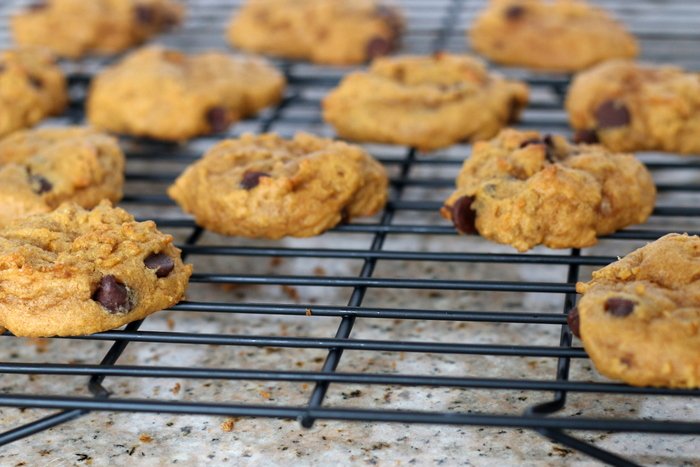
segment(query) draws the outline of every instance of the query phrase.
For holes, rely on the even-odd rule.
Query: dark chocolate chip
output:
[[[569,312],[567,316],[567,323],[573,335],[580,338],[580,318],[578,309],[574,306]]]
[[[256,187],[259,183],[261,177],[267,177],[271,176],[268,173],[256,171],[246,171],[244,174],[240,184],[241,187],[247,190],[250,190]]]
[[[525,6],[519,5],[511,5],[505,10],[504,15],[507,19],[513,21],[518,20],[524,16],[526,12]]]
[[[621,102],[611,100],[607,100],[598,106],[595,112],[595,117],[598,123],[599,128],[609,128],[623,126],[629,124],[631,120],[631,116],[629,111],[625,104]]]
[[[635,302],[627,299],[621,298],[610,298],[605,302],[604,307],[605,311],[616,317],[625,317],[634,312]]]
[[[230,122],[227,110],[222,107],[213,107],[207,111],[206,115],[206,119],[210,126],[212,131],[216,133],[222,132],[228,129]]]
[[[456,200],[451,209],[453,223],[459,232],[467,234],[475,233],[477,232],[475,224],[476,218],[476,212],[471,208],[475,198],[468,196],[463,196]]]
[[[585,130],[581,129],[576,131],[573,138],[573,142],[577,144],[595,144],[599,143],[599,139],[597,133],[594,129]]]
[[[382,37],[374,37],[367,43],[366,48],[366,57],[369,59],[374,59],[374,58],[386,55],[392,50],[392,45],[390,41]]]
[[[103,306],[107,310],[112,314],[129,312],[132,307],[129,297],[129,293],[127,287],[123,284],[117,281],[113,275],[106,275],[101,280],[99,285],[92,298]]]
[[[520,144],[519,148],[524,148],[530,145],[535,144],[543,144],[542,140],[538,138],[532,138],[524,141]]]
[[[134,8],[134,13],[136,20],[140,23],[144,25],[150,25],[156,23],[156,12],[154,8],[146,5],[136,5]]]
[[[29,181],[31,185],[34,192],[38,194],[42,194],[51,191],[53,188],[53,186],[47,179],[40,175],[29,175]]]
[[[144,263],[147,268],[155,270],[155,275],[159,278],[167,277],[173,270],[175,265],[173,259],[169,256],[163,253],[154,253],[144,259]]]
[[[39,11],[44,9],[48,6],[46,2],[47,1],[37,1],[32,3],[27,6],[27,10],[32,12]]]
[[[512,98],[509,104],[509,112],[507,122],[508,124],[512,124],[517,123],[521,112],[522,106],[521,102],[518,99]]]
[[[526,147],[530,145],[543,145],[545,148],[545,157],[550,163],[554,163],[558,161],[554,148],[552,137],[550,135],[546,135],[542,140],[535,138],[529,139],[522,142],[519,147],[522,148]]]
[[[44,85],[43,86],[43,81],[39,78],[33,76],[29,76],[28,79],[31,85],[36,89],[42,89]]]

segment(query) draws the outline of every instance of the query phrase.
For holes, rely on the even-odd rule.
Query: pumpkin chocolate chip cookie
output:
[[[387,198],[387,178],[384,168],[361,148],[344,143],[300,133],[288,141],[274,134],[255,136],[248,134],[238,139],[221,142],[185,171],[168,190],[169,195],[186,211],[193,214],[197,223],[210,230],[222,234],[276,239],[286,236],[305,237],[317,235],[341,222],[354,217],[373,215],[383,208]]]
[[[325,64],[357,64],[391,52],[397,48],[403,28],[403,20],[399,10],[375,0],[340,1],[336,0],[249,0],[233,17],[228,30],[228,39],[233,46],[246,50],[288,58],[305,60]]]
[[[682,388],[700,388],[700,238],[696,236],[670,234],[631,253],[620,260],[594,273],[591,282],[577,284],[577,291],[583,295],[574,314],[578,314],[580,336],[587,352],[598,370],[610,378],[619,379],[636,386],[658,386]]]
[[[19,129],[30,127],[49,116],[60,114],[64,109],[67,102],[67,88],[64,74],[56,64],[54,56],[46,50],[35,48],[23,48],[11,50],[0,51],[0,137],[8,134]]]
[[[471,45],[477,51],[495,62],[547,71],[570,72],[583,69],[610,58],[631,58],[639,54],[636,39],[619,23],[610,17],[608,13],[581,0],[493,0],[476,20],[469,30]]]
[[[188,55],[158,46],[151,46],[132,53],[120,63],[107,69],[97,76],[91,86],[87,104],[88,118],[93,126],[110,132],[170,141],[181,141],[200,135],[224,131],[234,122],[279,101],[284,90],[285,78],[264,60],[250,57],[236,57],[214,52]]]
[[[84,335],[116,328],[130,322],[141,319],[156,311],[172,306],[182,299],[192,268],[182,263],[179,250],[172,245],[172,237],[158,231],[154,222],[135,222],[132,216],[105,201],[89,212],[74,204],[65,204],[51,213],[34,215],[14,222],[0,230],[0,325],[18,336],[38,337]]]
[[[408,145],[426,151],[448,146],[460,141],[485,139],[495,136],[502,127],[515,120],[528,101],[528,88],[524,83],[507,80],[496,74],[490,74],[480,60],[467,56],[440,53],[432,56],[409,56],[376,59],[368,71],[349,74],[323,101],[323,118],[334,127],[341,137],[353,140]]]
[[[626,60],[612,60],[577,75],[570,88],[566,102],[566,106],[572,127],[577,130],[576,137],[578,141],[599,142],[615,151],[659,150],[687,154],[700,154],[700,74],[687,72],[672,66],[657,66],[641,64]]]
[[[459,232],[476,233],[500,243],[510,244],[522,252],[540,244],[553,248],[579,248],[594,245],[598,236],[608,234],[629,225],[644,222],[652,212],[655,202],[656,190],[651,176],[646,167],[632,155],[611,153],[598,145],[572,145],[560,136],[542,136],[537,132],[522,132],[506,129],[491,141],[475,143],[470,159],[466,160],[457,179],[457,189],[446,201],[441,213],[446,219],[451,219]]]
[[[124,156],[115,139],[88,128],[76,127],[20,131],[0,140],[0,227],[14,219],[37,213],[49,212],[68,200],[87,208],[95,207],[103,198],[115,202],[121,199],[124,176]]]
[[[26,11],[13,17],[11,23],[13,35],[16,42],[22,45],[30,45],[47,47],[62,57],[76,58],[89,54],[108,55],[118,53],[143,42],[160,32],[181,22],[184,10],[180,4],[171,0],[46,0],[33,3]]]

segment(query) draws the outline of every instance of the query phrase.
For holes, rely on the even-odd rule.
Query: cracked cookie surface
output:
[[[155,35],[181,22],[183,15],[183,7],[177,2],[170,0],[47,0],[37,3],[12,18],[11,26],[14,39],[18,44],[47,47],[62,57],[77,58],[88,54],[107,55],[118,53],[143,42]]]
[[[685,71],[675,66],[658,66],[625,60],[613,60],[578,74],[573,81],[566,99],[566,105],[571,125],[577,132],[577,138],[582,141],[599,141],[607,147],[619,151],[657,150],[688,154],[700,154],[700,74]]]
[[[51,213],[34,215],[14,222],[0,230],[0,325],[18,336],[37,337],[85,335],[116,328],[173,305],[182,300],[192,267],[181,262],[179,250],[172,245],[172,237],[158,231],[153,221],[137,222],[124,210],[112,207],[106,200],[90,212],[72,203],[66,203]]]
[[[610,58],[631,58],[639,54],[636,39],[618,22],[602,9],[579,0],[492,0],[488,7],[481,13],[469,30],[470,42],[475,51],[498,63],[556,72],[569,72],[583,69]]]
[[[260,110],[281,100],[286,80],[277,70],[262,59],[250,57],[236,57],[214,52],[188,55],[158,46],[148,46],[132,53],[121,62],[99,74],[92,83],[87,103],[88,120],[93,126],[110,132],[170,141],[180,141],[202,135],[225,131],[233,122],[256,113]]]
[[[121,199],[124,179],[124,156],[115,139],[87,127],[67,127],[30,130],[16,132],[0,141],[0,227],[15,219],[38,213],[50,212],[64,202],[71,201],[87,208],[94,207],[105,198],[115,203]]]
[[[629,225],[644,222],[652,212],[655,203],[656,191],[651,175],[644,165],[632,155],[612,153],[597,145],[572,145],[560,136],[543,136],[534,131],[522,132],[506,128],[493,140],[475,143],[471,156],[466,160],[456,181],[457,189],[446,201],[440,213],[452,222],[461,233],[477,233],[496,242],[510,244],[522,252],[540,244],[553,248],[578,248],[595,245],[598,236],[608,234]]]
[[[67,103],[67,90],[66,81],[63,73],[56,63],[55,58],[50,52],[39,48],[20,48],[0,51],[0,137],[20,129],[30,127],[49,116],[60,114],[64,109]]]
[[[220,234],[277,239],[286,236],[305,237],[317,235],[345,220],[361,216],[371,216],[383,208],[387,198],[388,179],[383,167],[360,147],[300,133],[289,141],[274,134],[244,135],[240,139],[223,141],[207,152],[202,159],[188,168],[168,190],[168,194],[187,212],[193,214],[198,224]]]
[[[231,45],[249,51],[282,57],[332,65],[358,64],[379,56],[388,54],[398,47],[404,23],[399,9],[376,0],[356,0],[350,1],[328,0],[249,0],[232,18],[227,34]]]
[[[515,120],[528,101],[528,88],[524,83],[507,80],[496,74],[490,74],[480,60],[465,55],[438,54],[431,56],[408,56],[376,59],[367,72],[356,72],[347,76],[323,101],[323,118],[334,127],[341,137],[353,140],[408,145],[424,150],[433,150],[465,140],[479,140],[495,136],[502,127]]]
[[[700,388],[700,238],[696,236],[669,234],[631,253],[606,267],[594,272],[590,283],[577,283],[577,291],[583,295],[578,304],[579,333],[587,352],[600,372],[613,379],[619,379],[636,386],[658,386],[682,388]]]

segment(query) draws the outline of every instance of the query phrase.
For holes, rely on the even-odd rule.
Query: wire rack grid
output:
[[[412,149],[368,144],[367,148],[390,169],[392,192],[387,208],[376,218],[340,226],[320,238],[275,243],[216,237],[200,229],[167,198],[164,188],[190,163],[221,138],[246,132],[275,131],[288,136],[299,130],[332,136],[320,117],[320,99],[348,70],[277,60],[291,85],[281,104],[233,127],[228,135],[200,138],[184,146],[123,139],[128,157],[126,194],[122,205],[142,218],[151,218],[177,238],[185,256],[196,264],[189,299],[172,308],[167,319],[195,321],[213,316],[218,320],[244,318],[237,332],[202,332],[146,329],[149,320],[128,325],[123,329],[72,339],[50,339],[93,347],[94,361],[70,361],[59,355],[37,358],[3,354],[0,371],[4,378],[24,377],[44,381],[43,391],[2,388],[0,406],[55,411],[7,428],[0,436],[1,446],[75,420],[95,411],[138,412],[294,419],[307,429],[319,420],[495,427],[533,430],[566,447],[613,465],[634,465],[634,461],[597,445],[581,433],[641,433],[694,436],[700,434],[698,413],[657,412],[654,417],[614,414],[584,408],[593,401],[614,405],[619,397],[657,405],[670,400],[698,409],[699,391],[632,387],[604,380],[591,372],[583,349],[573,341],[564,316],[576,301],[574,285],[593,268],[600,267],[640,245],[672,231],[699,232],[700,161],[655,153],[640,155],[655,175],[660,195],[650,223],[606,236],[599,248],[565,251],[538,249],[522,255],[475,237],[457,237],[453,228],[436,215],[469,148],[463,144],[425,156]],[[640,38],[646,58],[700,69],[696,49],[700,28],[700,5],[679,0],[662,7],[653,2],[599,1],[626,21]],[[403,52],[430,53],[442,50],[465,51],[464,31],[484,2],[474,0],[402,1],[409,22]],[[314,351],[316,369],[248,367],[238,360],[216,367],[149,364],[130,365],[119,362],[129,348],[145,344],[171,348],[218,346],[252,353]],[[150,380],[221,381],[235,385],[252,382],[303,387],[304,403],[250,402],[233,391],[214,401],[199,397],[179,401],[164,397],[132,398],[119,391],[118,379]],[[477,393],[497,401],[515,393],[529,402],[494,406],[492,402],[467,407],[426,410],[421,406],[395,408],[361,400],[350,406],[329,401],[329,390],[353,388],[443,388],[459,393]],[[159,39],[170,46],[192,51],[226,47],[220,31],[239,1],[193,0],[188,2],[189,17],[183,29]],[[561,104],[570,79],[560,75],[535,75],[517,70],[502,70],[505,74],[527,80],[534,97],[518,127],[570,134]],[[91,78],[107,61],[94,59],[78,64],[64,63],[70,77],[72,100],[69,112],[49,124],[82,123],[84,97]],[[394,367],[351,372],[338,369],[359,353],[432,363],[398,372]],[[257,319],[287,324],[320,319],[325,325],[306,333],[257,333]],[[237,264],[279,264],[283,261],[323,265],[331,271],[342,262],[338,274],[316,265],[312,275],[297,267],[284,274],[273,268],[262,273]],[[434,324],[458,341],[435,333],[395,334],[391,327],[427,328]],[[6,26],[10,13],[27,2],[13,1],[0,5],[0,22]],[[87,391],[56,389],[55,385],[87,378]],[[238,300],[235,291],[248,288],[259,290],[260,300]],[[456,359],[457,369],[444,371],[442,355]],[[507,374],[492,369],[516,365],[526,370]],[[10,45],[9,31],[0,28],[0,47]],[[537,280],[556,270],[559,280]],[[373,322],[394,324],[375,332]],[[481,339],[482,325],[494,332]],[[3,341],[21,345],[8,333]],[[542,333],[543,339],[529,339],[530,333]]]

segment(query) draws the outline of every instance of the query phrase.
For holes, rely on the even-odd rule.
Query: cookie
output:
[[[700,74],[685,72],[677,67],[648,65],[626,60],[613,60],[576,75],[567,96],[566,105],[571,126],[577,130],[576,138],[581,141],[598,141],[615,151],[658,150],[687,154],[700,154]]]
[[[605,11],[580,0],[491,0],[490,4],[478,17],[469,30],[470,45],[479,53],[498,63],[547,71],[566,72],[581,70],[610,58],[630,58],[638,55],[638,46],[634,37]]]
[[[524,83],[507,80],[496,74],[489,74],[483,63],[477,59],[463,55],[438,54],[431,56],[409,56],[376,59],[367,71],[351,73],[323,100],[323,118],[330,123],[341,137],[353,140],[408,145],[427,151],[449,146],[460,141],[485,139],[495,136],[502,127],[516,119],[528,101],[528,88]]]
[[[104,201],[90,212],[72,203],[66,203],[51,213],[37,214],[14,222],[0,230],[0,325],[18,336],[37,337],[84,335],[113,329],[133,321],[142,319],[154,312],[172,306],[182,299],[191,273],[191,266],[182,264],[179,250],[172,245],[172,237],[158,231],[153,221],[137,222],[127,212]]]
[[[0,141],[0,227],[17,218],[25,217],[31,214],[50,212],[64,202],[71,201],[87,208],[95,207],[103,198],[116,202],[122,198],[125,158],[115,139],[88,128],[78,127],[18,131]]]
[[[245,50],[287,58],[334,65],[357,64],[390,53],[398,47],[404,24],[400,11],[377,0],[357,0],[349,1],[327,0],[249,0],[233,17],[228,29],[228,39],[232,46]]]
[[[60,114],[65,108],[67,101],[67,87],[64,75],[60,68],[56,65],[55,58],[51,53],[45,50],[36,48],[22,48],[11,50],[0,51],[0,137],[22,128],[31,127],[48,116]]]
[[[700,388],[700,238],[696,236],[669,234],[654,242],[595,272],[590,283],[577,283],[577,291],[583,294],[576,311],[579,322],[578,334],[597,369],[604,375],[637,386],[659,386],[681,388]]]
[[[202,159],[188,168],[168,190],[168,194],[187,212],[193,214],[197,223],[209,230],[227,235],[276,239],[286,236],[305,237],[317,235],[343,221],[360,216],[370,216],[382,209],[386,202],[388,180],[383,166],[359,147],[300,133],[291,140],[286,140],[274,134],[255,136],[247,134],[238,139],[222,141],[207,152]]]
[[[88,120],[93,126],[110,132],[170,141],[182,141],[196,136],[225,131],[234,121],[251,115],[281,99],[285,86],[285,78],[264,60],[250,57],[236,57],[214,52],[190,55],[156,46],[150,46],[134,52],[119,63],[105,70],[96,77],[91,86],[87,103]]]
[[[18,44],[47,47],[62,57],[77,58],[88,54],[107,55],[118,53],[141,43],[153,36],[181,22],[183,14],[183,8],[178,2],[171,0],[46,0],[33,4],[25,11],[14,16],[11,21],[11,27],[14,39]]]
[[[579,248],[595,245],[598,236],[608,234],[629,225],[646,221],[654,207],[656,191],[651,175],[643,164],[632,155],[612,153],[597,145],[572,145],[560,136],[543,136],[533,131],[524,132],[508,129],[503,131],[492,141],[475,143],[471,156],[465,161],[457,180],[457,189],[446,201],[440,213],[446,218],[452,220],[457,230],[463,233],[477,233],[491,240],[511,245],[521,252],[540,244],[553,248]]]

